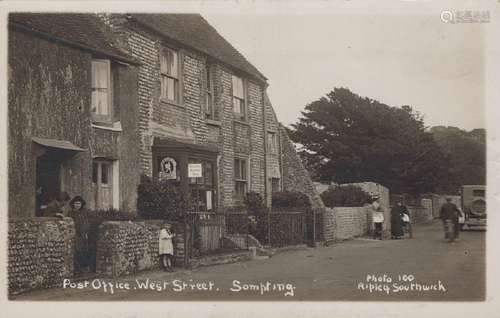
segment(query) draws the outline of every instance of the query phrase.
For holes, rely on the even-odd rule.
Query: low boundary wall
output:
[[[33,289],[46,288],[62,285],[63,279],[73,277],[74,261],[73,251],[75,231],[73,220],[69,218],[34,217],[34,218],[11,219],[8,223],[8,289],[10,295]]]
[[[327,208],[324,214],[323,220],[324,224],[324,238],[326,243],[345,240],[365,235],[370,231],[371,213],[370,207],[366,206],[364,207],[343,207]]]
[[[151,220],[149,221],[113,221],[103,222],[100,226],[97,244],[96,263],[96,272],[101,275],[113,277],[130,274],[143,270],[156,268],[160,267],[158,251],[159,247],[159,234],[163,220]],[[174,226],[173,229],[176,236],[173,240],[174,244],[175,265],[184,265],[184,228],[181,226]]]

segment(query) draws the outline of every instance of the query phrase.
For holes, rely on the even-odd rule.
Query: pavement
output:
[[[33,291],[15,296],[12,300],[59,301],[126,301],[131,300],[166,301],[170,300],[229,301],[234,300],[285,301],[289,300],[344,301],[480,301],[485,299],[485,247],[486,233],[482,231],[461,232],[459,241],[451,244],[444,242],[442,229],[440,221],[434,221],[430,224],[414,226],[414,237],[410,239],[381,241],[361,238],[316,248],[298,248],[279,252],[270,258],[262,258],[245,262],[198,268],[192,271],[180,270],[173,273],[158,271],[148,271],[132,276],[121,277],[114,279],[101,278],[78,282],[68,279],[62,287]]]

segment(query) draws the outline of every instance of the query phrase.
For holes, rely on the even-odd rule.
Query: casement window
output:
[[[119,176],[118,161],[102,159],[94,159],[92,165],[92,182],[96,209],[102,209],[119,208],[119,197],[118,186]]]
[[[110,61],[108,60],[103,60],[93,59],[91,65],[91,74],[92,80],[91,87],[92,91],[91,102],[91,111],[93,120],[99,122],[110,122],[112,118],[113,105],[112,100],[112,81]]]
[[[267,149],[268,153],[275,154],[278,152],[278,146],[276,133],[272,132],[268,132],[267,137]]]
[[[212,69],[211,65],[208,64],[206,65],[205,74],[206,89],[205,94],[205,118],[207,119],[214,120],[218,120],[218,116],[215,110],[214,103],[214,91],[213,78]]]
[[[247,192],[248,181],[247,172],[247,160],[238,158],[234,160],[234,170],[235,192],[235,198],[239,201],[244,199]]]
[[[180,93],[179,68],[178,52],[168,48],[163,48],[160,55],[160,65],[161,87],[161,98],[177,103],[181,102],[180,101]]]
[[[233,112],[236,119],[244,121],[246,120],[246,92],[244,82],[242,78],[232,75],[232,88]]]

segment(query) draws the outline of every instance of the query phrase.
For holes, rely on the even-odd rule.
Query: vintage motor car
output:
[[[461,228],[464,230],[475,228],[482,228],[486,229],[487,218],[486,201],[486,185],[463,185],[461,188],[461,192],[462,210],[464,213],[464,219],[461,223]]]

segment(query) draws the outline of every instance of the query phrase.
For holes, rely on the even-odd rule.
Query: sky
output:
[[[268,78],[268,93],[280,121],[286,125],[296,122],[305,105],[325,95],[335,87],[347,87],[356,94],[372,98],[391,106],[409,105],[424,115],[426,126],[445,125],[458,127],[468,130],[485,127],[484,65],[485,61],[484,24],[458,24],[444,23],[440,16],[441,10],[434,8],[420,11],[388,12],[345,12],[281,14],[277,11],[270,14],[202,14],[206,19],[235,47]]]

